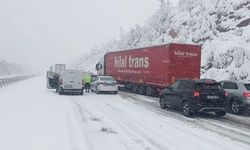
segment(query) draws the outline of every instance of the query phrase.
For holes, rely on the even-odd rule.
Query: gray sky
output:
[[[159,7],[159,0],[0,0],[0,60],[4,59],[10,62],[15,62],[24,65],[28,65],[32,67],[44,69],[55,63],[67,63],[74,58],[76,59],[85,53],[89,52],[92,47],[104,43],[109,39],[118,37],[120,28],[121,27],[126,31],[137,24],[142,25]]]

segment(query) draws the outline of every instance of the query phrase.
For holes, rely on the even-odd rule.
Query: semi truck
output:
[[[96,64],[96,69],[99,75],[106,75],[113,76],[118,82],[120,86],[124,89],[140,94],[144,95],[153,96],[157,95],[161,90],[175,81],[176,79],[183,78],[200,79],[201,55],[201,46],[197,45],[186,44],[170,43],[171,44],[160,45],[156,46],[125,50],[115,51],[109,52],[104,55],[103,61]]]

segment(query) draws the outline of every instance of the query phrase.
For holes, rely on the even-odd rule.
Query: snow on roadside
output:
[[[65,124],[65,111],[64,109],[65,105],[63,100],[57,98],[49,91],[45,89],[45,76],[40,76],[34,78],[19,82],[6,88],[0,89],[0,133],[0,149],[3,150],[68,150],[71,148],[70,146],[67,128]]]

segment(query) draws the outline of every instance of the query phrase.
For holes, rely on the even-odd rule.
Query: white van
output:
[[[82,84],[83,77],[83,73],[79,71],[76,71],[72,70],[70,71],[66,71],[62,72],[59,76],[59,82],[58,91],[60,95],[64,94],[65,93],[78,93],[82,95],[83,95],[83,82]]]

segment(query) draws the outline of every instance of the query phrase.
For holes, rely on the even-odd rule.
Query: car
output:
[[[97,93],[98,94],[102,92],[111,92],[115,94],[119,93],[118,92],[118,84],[116,80],[111,76],[99,76],[92,82],[91,86],[91,90]]]
[[[97,75],[95,74],[91,74],[91,80],[92,82],[97,80]]]
[[[181,110],[184,116],[191,117],[193,114],[201,112],[211,112],[215,113],[216,116],[220,117],[225,115],[226,114],[225,107],[226,93],[225,92],[219,83],[214,80],[208,79],[201,79],[197,80],[191,79],[181,79],[177,80],[171,85],[160,92],[160,96],[159,100],[160,104],[160,107],[164,109],[170,106]]]
[[[83,77],[83,73],[79,71],[75,70],[70,70],[66,71],[63,71],[59,76],[59,82],[58,91],[60,95],[67,93],[77,93],[81,95],[83,95],[83,82],[82,84]]]
[[[242,113],[250,108],[250,82],[241,82],[233,80],[224,80],[219,82],[221,83],[221,84],[224,89],[228,94],[227,100],[226,102],[227,110],[235,114],[239,114]]]

